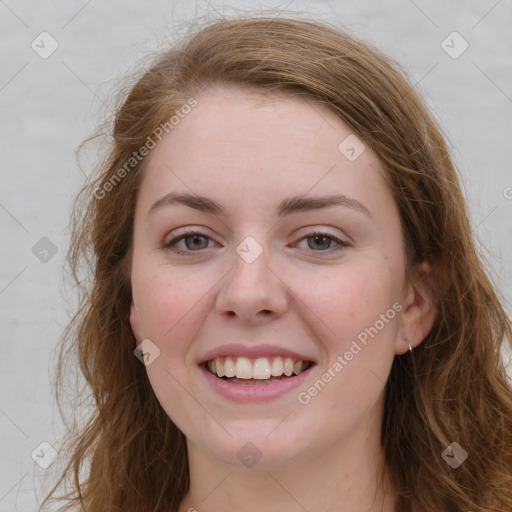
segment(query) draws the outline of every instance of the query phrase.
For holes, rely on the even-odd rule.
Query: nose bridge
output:
[[[282,314],[286,307],[286,288],[280,279],[275,274],[276,270],[271,268],[272,264],[271,252],[267,244],[259,243],[254,237],[248,236],[236,247],[236,251],[233,257],[233,268],[226,276],[217,299],[217,309],[220,314],[235,314],[245,320],[255,319],[263,315],[268,316],[269,312],[275,315]]]

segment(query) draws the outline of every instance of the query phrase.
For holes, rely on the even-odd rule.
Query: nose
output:
[[[216,309],[219,314],[225,317],[238,317],[241,322],[249,324],[256,324],[268,322],[282,315],[288,307],[288,288],[279,272],[269,267],[268,249],[265,249],[255,260],[249,263],[236,253],[233,267],[222,281],[222,286],[218,294],[216,302]]]

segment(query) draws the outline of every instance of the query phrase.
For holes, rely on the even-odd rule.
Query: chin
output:
[[[289,429],[279,433],[265,428],[264,432],[260,429],[252,428],[248,425],[244,430],[242,425],[238,425],[240,432],[232,437],[223,434],[219,436],[200,439],[196,442],[192,440],[193,444],[200,445],[202,450],[206,451],[214,458],[226,464],[249,469],[269,469],[281,467],[301,456],[307,456],[307,452],[312,448],[308,443],[307,439],[301,438]],[[276,421],[273,428],[280,423]]]

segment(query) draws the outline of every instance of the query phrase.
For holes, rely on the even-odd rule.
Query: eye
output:
[[[190,231],[185,233],[181,234],[162,244],[162,248],[169,250],[177,254],[189,256],[194,252],[197,252],[208,247],[208,241],[211,238],[198,231]],[[180,242],[184,242],[184,247],[174,247]]]
[[[192,230],[181,234],[162,244],[162,248],[170,251],[176,254],[189,256],[208,248],[210,237],[199,231]],[[331,253],[350,246],[350,244],[339,239],[327,233],[315,231],[302,238],[301,241],[306,240],[309,249],[315,252],[327,252]],[[330,250],[333,242],[338,245],[332,250]],[[181,248],[177,245],[182,242]]]
[[[333,252],[350,246],[350,244],[339,239],[327,233],[315,231],[302,238],[301,240],[307,240],[308,249],[314,250],[316,252],[327,252],[327,250],[331,248],[333,240],[337,245],[334,249],[328,252]]]

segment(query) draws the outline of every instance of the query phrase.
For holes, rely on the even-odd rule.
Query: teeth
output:
[[[265,380],[271,377],[271,367],[269,362],[267,358],[258,358],[254,363],[252,370],[252,375],[253,379]]]
[[[223,364],[218,360],[216,362],[216,372],[218,377],[222,377],[225,376],[225,365]]]
[[[284,371],[284,367],[282,358],[278,357],[275,357],[272,363],[271,368],[271,375],[277,377],[282,375]]]
[[[228,357],[227,357],[224,364],[225,376],[230,378],[235,376],[236,375],[236,371],[235,362],[232,358]]]
[[[291,376],[293,373],[294,367],[294,363],[292,359],[290,358],[286,358],[284,362],[284,374],[287,376]]]
[[[269,358],[264,357],[258,358],[252,362],[248,357],[239,357],[229,356],[224,358],[217,358],[208,362],[207,367],[210,372],[220,377],[244,379],[267,380],[273,377],[279,377],[283,375],[290,377],[294,374],[297,375],[304,371],[308,365],[304,360],[295,361],[289,357],[273,357],[271,363]]]
[[[239,357],[236,362],[236,378],[249,379],[253,378],[253,368],[251,363],[249,359],[245,357]],[[218,376],[218,371],[217,374]]]

